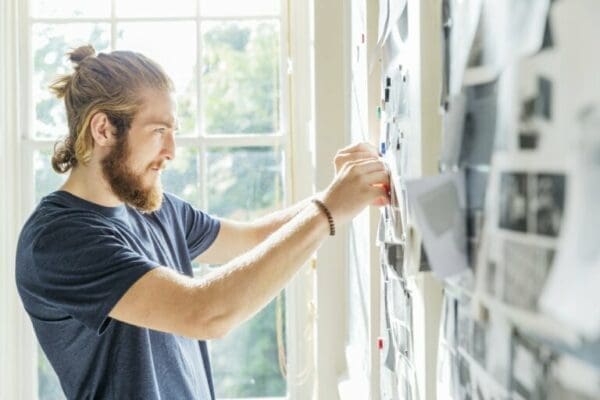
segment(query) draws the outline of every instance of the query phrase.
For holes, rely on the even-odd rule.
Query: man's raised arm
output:
[[[208,339],[221,337],[234,327],[252,316],[267,304],[279,292],[324,240],[330,232],[329,222],[323,210],[316,203],[311,203],[264,241],[250,251],[234,259],[206,277],[190,278],[163,267],[151,271],[138,280],[119,301],[110,313],[111,317],[131,324],[199,339]],[[329,211],[338,226],[345,223],[378,198],[388,198],[385,187],[389,179],[383,163],[377,160],[366,160],[346,164],[320,199]]]

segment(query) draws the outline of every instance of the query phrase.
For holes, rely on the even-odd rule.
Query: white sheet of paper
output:
[[[383,37],[386,32],[389,19],[389,4],[390,0],[379,0],[379,4],[378,27],[378,39],[377,41],[378,45],[383,44]]]
[[[582,140],[573,162],[569,179],[566,207],[558,249],[553,267],[539,302],[540,308],[546,313],[576,329],[586,337],[593,340],[600,337],[600,247],[598,243],[597,230],[600,224],[600,162],[597,155],[600,151],[600,140],[597,134],[600,130],[600,107],[596,107],[581,116],[580,126],[583,132]]]
[[[397,29],[397,23],[407,4],[407,0],[380,0],[379,5],[378,39],[378,46],[382,46],[387,39],[390,33],[396,26]]]
[[[466,106],[466,97],[463,93],[455,96],[451,96],[449,102],[449,107],[448,112],[443,115],[443,142],[441,158],[440,162],[443,168],[450,168],[458,166],[461,148],[464,126]]]
[[[447,278],[469,268],[466,251],[466,236],[464,174],[460,171],[406,182],[408,202],[414,216],[414,220],[421,235],[433,272],[441,278]]]
[[[576,358],[565,354],[560,357],[552,366],[551,372],[558,381],[565,387],[594,399],[600,392],[600,371],[592,365],[586,363]]]
[[[388,207],[388,212],[390,219],[390,226],[386,227],[389,233],[387,236],[390,243],[404,243],[405,237],[405,232],[407,231],[406,222],[406,207],[402,179],[401,177],[403,172],[401,168],[406,156],[405,152],[401,151],[396,151],[393,145],[385,154],[384,159],[390,174],[390,183],[391,203]]]
[[[496,3],[503,3],[510,13],[510,17],[506,19],[508,26],[505,31],[509,36],[508,45],[516,52],[510,57],[510,61],[514,60],[518,57],[522,57],[532,55],[540,49],[542,44],[547,16],[550,6],[550,0],[530,0],[526,1],[518,0],[513,0],[509,1],[496,1]],[[495,14],[496,21],[498,16]]]
[[[456,95],[460,93],[464,75],[470,51],[480,18],[482,4],[482,0],[453,0],[451,3],[451,21],[452,19],[450,42],[450,82],[449,91],[451,95]]]
[[[503,70],[506,66],[520,58],[534,54],[541,48],[548,12],[550,5],[550,0],[483,0],[481,17],[483,30],[481,31],[482,37],[483,64],[495,71]]]

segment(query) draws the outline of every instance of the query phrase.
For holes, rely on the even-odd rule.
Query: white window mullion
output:
[[[196,30],[197,50],[196,68],[197,80],[197,106],[196,123],[198,135],[204,135],[204,124],[202,116],[202,104],[203,100],[202,95],[202,60],[203,56],[202,35],[202,24],[200,15],[201,11],[201,0],[197,0]]]
[[[281,143],[281,149],[283,150],[285,163],[284,168],[284,186],[285,190],[284,197],[287,204],[294,202],[293,192],[291,182],[292,177],[291,172],[292,142],[290,139],[290,103],[289,98],[291,74],[291,69],[289,25],[289,17],[288,4],[287,0],[279,0],[280,4],[280,45],[279,68],[280,95],[279,110],[279,128],[283,138],[283,143]]]
[[[289,87],[288,101],[289,113],[288,118],[289,130],[288,151],[289,159],[287,165],[292,179],[289,183],[290,190],[293,194],[293,201],[297,201],[313,194],[315,177],[314,162],[312,152],[314,148],[313,109],[312,71],[313,57],[311,49],[312,45],[311,19],[313,2],[300,2],[292,0],[282,0],[282,12],[289,30],[289,36],[281,39],[288,41],[289,55],[292,65],[291,75],[287,77],[287,59],[285,65],[286,83]],[[317,379],[315,352],[316,347],[315,338],[316,316],[315,305],[315,270],[305,266],[287,287],[286,305],[288,328],[286,333],[288,346],[288,391],[290,400],[309,400],[314,397]]]
[[[199,154],[198,177],[201,190],[201,209],[208,209],[208,192],[206,183],[208,182],[207,165],[207,146],[203,139],[205,134],[204,123],[204,118],[202,118],[202,106],[203,102],[202,89],[203,85],[202,70],[203,51],[202,38],[202,20],[201,16],[202,8],[202,0],[197,0],[196,13],[197,45],[197,68],[196,72],[197,76],[197,114],[196,118],[197,124],[197,132],[199,143]],[[178,138],[178,144],[183,140]]]
[[[201,20],[206,21],[244,21],[267,20],[281,20],[281,15],[277,14],[273,14],[271,15],[267,14],[265,15],[255,15],[233,16],[228,15],[218,16],[201,16]]]
[[[8,237],[5,243],[7,247],[4,260],[8,290],[9,323],[8,354],[6,360],[13,365],[9,372],[8,392],[14,394],[14,398],[37,398],[37,345],[29,319],[24,311],[14,283],[15,253],[20,228],[31,208],[33,188],[32,169],[32,152],[26,150],[23,144],[24,139],[33,136],[32,127],[33,115],[32,86],[33,66],[31,60],[31,22],[29,18],[29,1],[7,1],[7,16],[11,21],[3,21],[12,33],[2,45],[7,47],[9,53],[4,62],[11,80],[7,92],[11,99],[7,124],[5,155],[6,180],[7,212],[3,221],[7,228]]]
[[[211,147],[256,147],[279,146],[284,144],[285,140],[283,135],[248,135],[240,134],[238,135],[209,135],[201,137],[201,142]],[[178,141],[186,139],[181,138],[177,138]]]
[[[110,17],[85,17],[67,18],[63,17],[49,18],[31,18],[32,22],[37,23],[51,24],[56,25],[61,24],[84,23],[110,23],[114,21],[123,22],[186,22],[195,21],[195,17],[117,17],[115,8],[113,6]]]
[[[111,2],[110,8],[111,16],[110,20],[111,28],[110,43],[110,47],[111,51],[114,51],[117,47],[117,39],[118,35],[116,19],[116,0],[110,0]]]
[[[208,180],[208,160],[207,162],[208,155],[208,151],[207,146],[203,144],[200,148],[199,157],[200,164],[199,169],[199,177],[202,197],[201,200],[201,206],[203,210],[208,210],[209,201],[208,200],[208,190],[207,186]]]

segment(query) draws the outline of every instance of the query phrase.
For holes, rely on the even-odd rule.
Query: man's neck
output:
[[[110,188],[103,175],[99,167],[87,166],[80,165],[72,169],[67,181],[62,185],[60,189],[88,201],[107,207],[114,207],[122,205],[124,203],[116,197]]]

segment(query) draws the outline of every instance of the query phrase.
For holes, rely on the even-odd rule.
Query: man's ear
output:
[[[90,129],[92,137],[94,140],[95,144],[101,147],[108,147],[113,145],[115,141],[114,132],[115,134],[115,128],[110,122],[107,116],[104,112],[98,112],[91,117],[90,124]]]

